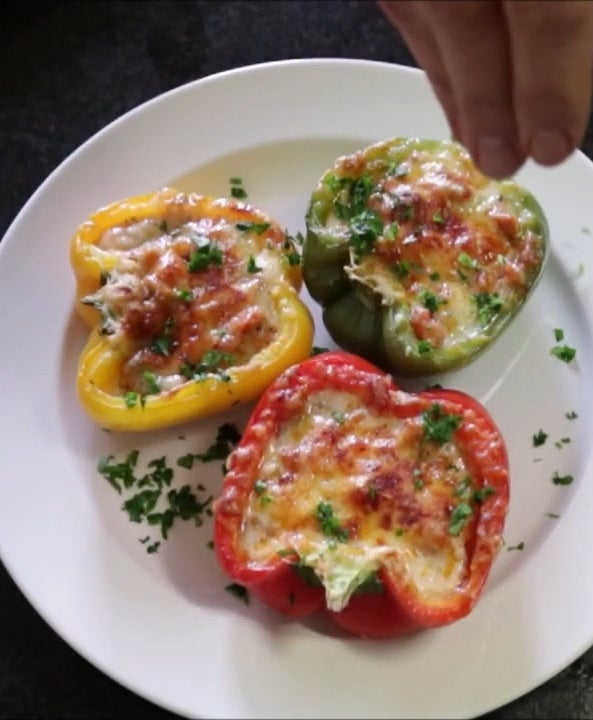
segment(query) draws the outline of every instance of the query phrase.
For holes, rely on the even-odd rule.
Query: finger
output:
[[[568,0],[557,2],[525,0],[521,2],[503,2],[510,34],[514,73],[514,102],[520,140],[525,152],[543,165],[553,165],[565,159],[582,141],[590,112],[593,63],[593,3]]]
[[[431,18],[441,55],[445,59],[447,71],[454,93],[461,139],[485,174],[498,178],[508,176],[518,170],[525,158],[521,150],[513,106],[511,60],[505,18],[500,3],[492,1],[472,2],[444,0],[440,2],[420,2]]]
[[[445,113],[454,138],[459,139],[459,129],[458,114],[454,94],[444,61],[429,24],[426,23],[420,9],[422,3],[393,0],[378,0],[378,4],[387,17],[398,30],[417,63],[426,73],[433,89]]]

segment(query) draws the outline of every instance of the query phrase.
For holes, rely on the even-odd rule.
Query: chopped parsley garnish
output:
[[[361,257],[368,254],[372,251],[376,241],[383,231],[383,221],[378,213],[372,210],[366,209],[361,212],[350,219],[349,227],[351,232],[350,239],[350,244],[353,248],[357,257]]]
[[[255,258],[251,255],[250,255],[248,260],[247,267],[248,272],[254,274],[262,271],[262,268],[257,265]]]
[[[443,444],[451,440],[455,431],[459,428],[463,417],[459,415],[447,413],[439,403],[433,403],[430,407],[422,413],[424,437],[439,444]]]
[[[173,488],[168,492],[167,497],[171,509],[175,516],[183,520],[198,519],[203,511],[207,509],[213,499],[210,495],[205,501],[200,502],[187,484],[178,489]]]
[[[139,404],[141,400],[141,395],[137,392],[131,391],[127,391],[124,395],[124,402],[127,408],[131,408],[135,407]]]
[[[188,452],[188,454],[181,456],[177,459],[176,464],[180,467],[187,469],[191,469],[193,466],[195,458],[194,454]]]
[[[432,219],[432,221],[436,224],[442,225],[446,222],[442,214],[437,212],[438,213],[433,214]]]
[[[296,250],[295,245],[302,245],[304,241],[303,234],[299,232],[296,237],[290,236],[286,230],[283,246],[285,252],[284,255],[290,267],[300,265],[301,261],[301,254]]]
[[[439,281],[440,279],[440,275],[438,272],[434,271],[429,274],[429,279],[433,281]]]
[[[578,418],[578,414],[574,411],[570,411],[566,413],[565,416],[567,419],[572,420]]]
[[[574,480],[573,475],[566,475],[562,476],[557,472],[555,472],[552,480],[555,485],[570,485]]]
[[[128,513],[130,521],[140,523],[155,507],[161,495],[161,489],[150,490],[148,489],[135,494],[124,502],[123,509]]]
[[[385,227],[383,233],[383,237],[387,240],[391,241],[395,240],[398,235],[399,231],[399,227],[397,223],[392,223]]]
[[[237,176],[232,176],[229,181],[231,185],[242,185],[242,178]]]
[[[332,505],[328,502],[324,501],[320,501],[317,506],[316,511],[316,515],[319,526],[324,535],[345,543],[348,539],[348,532],[341,525],[338,519],[335,517]]]
[[[485,485],[479,488],[473,488],[471,477],[467,475],[458,483],[453,493],[454,496],[467,503],[472,502],[482,503],[490,496],[496,493],[495,489],[491,486]]]
[[[452,511],[450,517],[448,531],[450,535],[455,536],[459,535],[467,523],[473,512],[471,507],[468,503],[462,502],[457,505]]]
[[[563,437],[555,443],[555,447],[559,449],[560,449],[565,445],[570,443],[571,439],[567,437]]]
[[[152,471],[147,477],[143,478],[141,482],[148,480],[160,488],[164,486],[170,486],[173,478],[174,473],[172,469],[167,465],[165,456],[153,459],[148,463],[147,467],[152,469]]]
[[[402,527],[398,527],[395,531],[395,535],[398,537],[400,537],[404,534],[404,530]]]
[[[157,552],[160,547],[161,543],[160,541],[157,541],[147,546],[146,550],[148,554],[153,554]]]
[[[233,198],[239,199],[243,199],[247,198],[247,193],[244,187],[240,185],[233,185],[231,188],[231,194]]]
[[[403,260],[395,263],[391,266],[391,268],[396,277],[401,280],[405,278],[409,275],[411,267],[411,263],[407,260]]]
[[[285,256],[290,266],[293,266],[300,265],[301,261],[301,257],[299,253],[297,251],[293,251],[291,252],[286,254]]]
[[[252,232],[257,235],[261,235],[267,231],[270,228],[271,224],[267,222],[263,222],[259,223],[255,222],[240,222],[236,224],[236,228],[243,232]]]
[[[144,370],[142,374],[142,379],[144,386],[146,389],[146,394],[154,395],[160,393],[160,387],[158,381],[157,375],[153,372],[148,370]]]
[[[233,448],[240,440],[241,436],[235,425],[228,423],[223,423],[218,430],[215,442],[203,453],[194,455],[196,459],[204,463],[216,460],[226,460]]]
[[[547,435],[541,428],[537,433],[532,436],[532,441],[533,447],[539,447],[545,444],[548,437],[548,433]]]
[[[207,269],[211,265],[221,266],[223,262],[223,253],[219,246],[214,242],[207,242],[202,244],[198,244],[195,250],[191,253],[187,264],[189,272],[199,272]]]
[[[214,349],[210,349],[204,353],[199,364],[211,369],[217,369],[222,366],[228,366],[234,362],[234,355]]]
[[[424,481],[420,479],[416,479],[413,484],[416,491],[421,491],[424,487]]]
[[[366,210],[368,200],[373,191],[373,178],[369,175],[365,174],[353,181],[350,187],[350,217],[357,215]]]
[[[468,269],[475,269],[479,268],[479,264],[476,259],[471,257],[467,252],[461,252],[458,257],[459,264]]]
[[[507,547],[507,551],[521,551],[523,550],[525,546],[524,542],[521,542],[516,545]]]
[[[231,377],[224,371],[234,363],[234,355],[214,349],[210,349],[204,353],[199,363],[185,361],[179,368],[179,373],[189,380],[203,381],[210,375],[218,375],[223,382],[229,382]]]
[[[169,531],[177,518],[184,520],[193,519],[197,527],[203,523],[203,514],[211,515],[210,505],[213,499],[211,495],[205,498],[198,498],[187,484],[180,488],[170,488],[174,475],[173,469],[167,465],[165,456],[155,458],[147,463],[147,471],[140,478],[135,475],[139,453],[135,450],[128,454],[124,462],[116,463],[112,455],[100,460],[97,469],[120,494],[123,487],[127,489],[134,487],[135,492],[124,501],[122,508],[127,514],[131,522],[140,523],[144,521],[151,526],[160,526],[162,538],[167,540]],[[146,548],[148,553],[157,552],[161,542],[156,542]],[[182,467],[192,467],[181,459],[177,464]],[[149,543],[150,536],[139,541],[143,544]],[[205,491],[205,487],[201,484],[196,487],[201,492]],[[166,502],[164,507],[158,508],[159,504],[164,498]]]
[[[261,496],[266,490],[267,486],[267,482],[263,480],[259,479],[255,481],[254,486],[254,491],[257,495]]]
[[[332,411],[331,413],[331,417],[336,423],[341,424],[345,421],[345,416],[343,412],[337,411]]]
[[[427,354],[431,352],[433,348],[431,342],[427,340],[420,340],[417,344],[417,351],[419,355]]]
[[[556,342],[561,342],[564,338],[564,332],[563,330],[559,328],[555,328],[554,331],[554,335]]]
[[[247,589],[243,586],[237,583],[233,583],[228,585],[223,589],[230,594],[247,605],[249,604],[249,593]]]
[[[165,356],[169,355],[171,349],[171,345],[173,341],[174,320],[172,317],[168,317],[165,323],[164,329],[161,335],[157,336],[153,341],[150,350],[156,354]]]
[[[488,325],[499,312],[503,306],[503,302],[497,293],[491,293],[483,292],[481,293],[474,294],[473,298],[477,306],[477,310],[480,323],[484,326]]]
[[[287,233],[286,231],[286,236],[289,241],[294,243],[298,246],[303,246],[304,244],[305,238],[302,232],[298,231],[297,232],[294,236],[293,236]]]
[[[551,349],[551,354],[564,362],[569,363],[575,358],[577,350],[567,345],[557,345]]]
[[[166,221],[164,220],[162,220],[159,225],[159,230],[163,233],[167,233],[168,231],[168,226]]]
[[[446,304],[446,300],[440,298],[435,294],[428,290],[422,290],[419,295],[419,299],[424,307],[429,310],[430,314],[437,312],[441,305]]]
[[[165,356],[169,354],[171,347],[171,338],[165,335],[163,335],[156,338],[155,339],[152,344],[151,349],[154,353]]]
[[[193,294],[191,290],[181,288],[177,288],[175,291],[176,298],[177,297],[185,302],[191,302],[193,299]]]
[[[112,486],[120,493],[122,489],[121,482],[124,488],[130,488],[136,480],[134,473],[140,451],[132,450],[123,462],[116,462],[112,455],[100,458],[97,468],[98,472],[105,477]]]
[[[476,502],[484,502],[487,498],[496,493],[495,489],[490,486],[484,486],[475,490],[472,496]]]

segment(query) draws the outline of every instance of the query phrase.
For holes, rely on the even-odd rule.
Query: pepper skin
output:
[[[264,393],[251,416],[239,445],[229,458],[221,494],[214,504],[214,541],[218,560],[229,577],[266,605],[296,619],[321,611],[347,633],[368,638],[386,638],[460,621],[476,606],[500,546],[509,499],[509,467],[504,441],[491,416],[476,400],[458,391],[429,390],[415,394],[400,392],[391,377],[356,355],[328,351],[287,370]]]
[[[80,357],[76,383],[81,402],[88,415],[103,428],[122,431],[144,431],[179,424],[255,399],[284,369],[310,355],[314,327],[308,310],[297,295],[302,281],[293,242],[271,218],[248,204],[229,199],[217,199],[165,189],[158,192],[126,199],[98,210],[77,231],[72,240],[70,257],[77,283],[76,310],[92,331]]]
[[[341,158],[323,175],[311,198],[306,217],[307,231],[303,252],[303,278],[312,297],[323,306],[323,322],[338,345],[376,363],[397,375],[430,375],[463,367],[497,339],[523,306],[541,276],[547,254],[549,232],[544,213],[533,196],[511,180],[496,182],[480,174],[465,149],[454,142],[396,138]]]

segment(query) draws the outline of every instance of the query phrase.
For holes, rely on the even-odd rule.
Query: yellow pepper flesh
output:
[[[251,206],[226,199],[217,200],[197,195],[184,196],[174,190],[168,189],[151,194],[130,198],[101,209],[79,228],[72,241],[70,258],[77,282],[77,310],[92,332],[80,356],[76,384],[81,403],[88,415],[103,428],[120,431],[146,431],[178,424],[226,410],[236,405],[256,399],[274,379],[288,367],[303,360],[310,354],[313,340],[313,324],[309,311],[297,294],[301,284],[300,267],[286,260],[286,249],[295,250],[284,240],[284,234],[269,217]],[[130,403],[119,382],[128,351],[112,345],[101,332],[101,313],[94,307],[83,304],[82,300],[100,289],[106,274],[117,268],[123,252],[98,246],[103,233],[131,222],[162,217],[173,202],[182,207],[185,218],[196,220],[209,218],[217,222],[240,223],[257,223],[271,227],[267,238],[261,238],[268,250],[283,255],[282,272],[267,289],[267,296],[277,319],[276,332],[269,343],[255,352],[245,362],[225,368],[224,379],[215,373],[196,379],[191,379],[157,393],[144,395],[139,402]]]

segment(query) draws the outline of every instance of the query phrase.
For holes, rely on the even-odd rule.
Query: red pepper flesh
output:
[[[254,409],[239,445],[230,456],[221,494],[215,504],[215,549],[221,566],[233,581],[246,587],[253,596],[286,616],[301,617],[323,610],[341,628],[351,634],[372,638],[391,637],[416,630],[446,625],[467,615],[476,605],[502,541],[502,533],[509,500],[509,465],[504,441],[493,419],[478,401],[459,391],[434,389],[413,394],[400,391],[391,376],[361,358],[344,352],[328,352],[308,359],[284,372],[266,391]],[[323,580],[313,574],[314,583],[302,573],[302,565],[297,546],[262,557],[252,557],[244,536],[265,453],[287,425],[303,415],[306,400],[322,392],[349,393],[366,412],[408,423],[418,438],[423,419],[436,408],[436,418],[455,418],[457,423],[447,439],[425,435],[425,447],[455,447],[462,458],[468,486],[448,486],[443,478],[430,476],[434,493],[450,492],[437,508],[439,518],[422,516],[425,523],[443,522],[443,508],[451,509],[450,535],[456,535],[453,511],[464,510],[469,517],[462,519],[457,550],[463,553],[464,562],[459,581],[451,590],[432,597],[397,558],[397,550],[389,548],[376,567],[374,588],[365,592],[362,583],[339,610],[328,608]],[[398,508],[396,502],[415,503],[415,497],[399,493],[389,507],[390,498],[370,501],[359,512],[372,513],[381,509],[398,513],[398,519],[411,517],[409,532],[424,531],[415,521],[419,508]],[[353,520],[337,541],[331,540],[340,553],[348,543],[344,536],[362,543],[356,536],[356,525]],[[395,474],[395,485],[408,480]],[[283,530],[280,526],[269,531],[280,536]],[[332,437],[340,437],[337,429]]]

